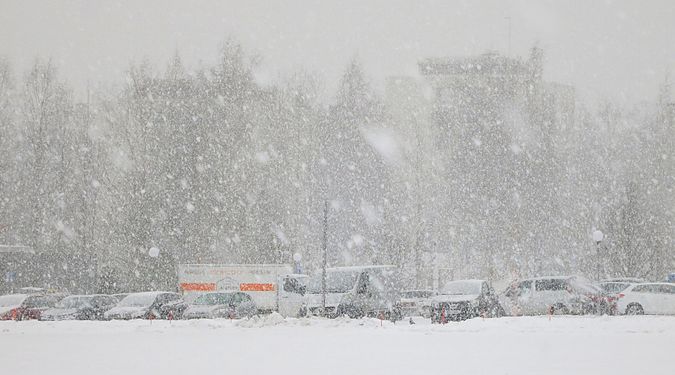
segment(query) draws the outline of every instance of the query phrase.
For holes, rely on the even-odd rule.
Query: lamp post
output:
[[[592,235],[592,237],[596,244],[596,259],[597,257],[596,266],[596,275],[598,282],[600,279],[600,245],[604,238],[604,234],[599,230],[595,230]]]

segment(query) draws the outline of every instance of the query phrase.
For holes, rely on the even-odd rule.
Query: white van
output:
[[[312,275],[308,281],[304,301],[305,311],[307,315],[322,316],[334,316],[338,306],[344,295],[353,290],[360,274],[364,269],[353,267],[337,267],[326,269],[325,306],[325,311],[323,302],[324,298],[323,283],[323,274],[319,273]]]
[[[276,311],[285,316],[295,317],[299,316],[304,300],[303,296],[308,276],[292,273],[292,266],[283,264],[183,264],[178,266],[178,272],[180,287],[187,302],[191,302],[204,292],[219,291],[243,292],[251,296],[260,313]]]
[[[386,265],[373,265],[371,266],[339,267],[326,269],[326,288],[325,292],[326,304],[326,312],[322,311],[324,295],[322,289],[322,274],[320,273],[310,279],[305,297],[307,312],[311,314],[319,314],[324,313],[328,316],[334,316],[347,315],[352,318],[357,318],[365,316],[383,316],[388,319],[401,319],[400,297],[401,289],[399,282],[400,278],[397,267]]]

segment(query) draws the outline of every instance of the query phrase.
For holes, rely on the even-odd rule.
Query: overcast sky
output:
[[[81,0],[64,1],[0,0],[0,54],[8,58],[18,72],[25,70],[37,56],[50,57],[57,63],[64,78],[80,91],[89,82],[120,82],[131,61],[147,59],[161,70],[177,49],[188,68],[215,62],[220,43],[230,35],[238,39],[248,51],[264,58],[257,78],[262,82],[274,81],[279,75],[302,66],[323,76],[328,90],[332,89],[349,59],[357,54],[377,86],[388,75],[417,75],[417,60],[427,57],[472,55],[491,50],[508,53],[509,17],[511,21],[511,54],[525,57],[535,41],[544,48],[546,57],[545,74],[547,79],[575,85],[585,95],[607,96],[631,102],[654,99],[668,69],[675,75],[675,1],[510,1],[356,0],[320,1],[130,0],[107,1]]]

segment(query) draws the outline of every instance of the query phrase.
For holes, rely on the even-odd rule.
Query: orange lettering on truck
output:
[[[274,291],[276,286],[272,283],[241,283],[240,286],[240,291]]]

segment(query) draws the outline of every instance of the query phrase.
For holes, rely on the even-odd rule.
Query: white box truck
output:
[[[203,292],[212,291],[241,291],[250,295],[261,313],[276,311],[285,316],[298,317],[302,308],[307,276],[292,273],[292,266],[283,264],[182,264],[177,267],[180,287],[186,301],[190,302]]]

